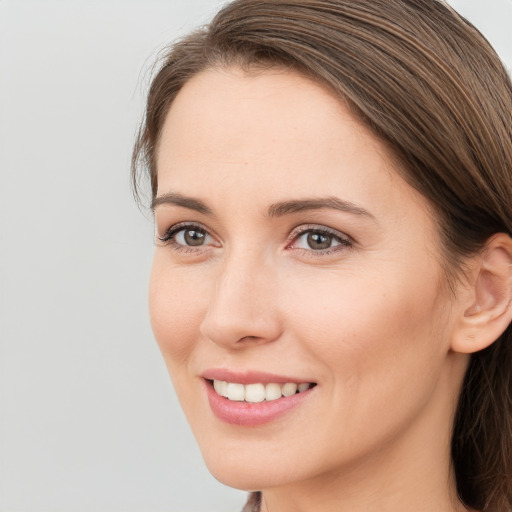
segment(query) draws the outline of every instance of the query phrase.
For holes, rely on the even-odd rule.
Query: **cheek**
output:
[[[149,311],[153,333],[170,371],[175,368],[185,367],[194,348],[200,323],[207,308],[207,282],[199,276],[183,270],[175,268],[167,262],[165,256],[157,253],[154,259],[150,280],[149,291]]]
[[[393,277],[390,268],[383,279],[344,274],[343,278],[327,275],[323,283],[316,281],[315,288],[304,294],[299,286],[291,291],[289,312],[293,311],[294,338],[301,347],[304,357],[317,363],[326,392],[323,409],[330,412],[323,415],[323,430],[330,433],[325,439],[341,443],[348,454],[355,447],[370,449],[382,441],[398,434],[424,409],[435,391],[445,360],[447,348],[444,322],[446,318],[438,304],[439,294],[435,279],[421,280],[412,274],[401,278],[398,272]],[[332,450],[329,443],[324,443],[325,454],[330,454]],[[343,440],[334,441],[338,432],[343,432]]]
[[[434,373],[440,370],[447,349],[446,316],[440,304],[441,300],[437,278],[437,269],[433,268],[427,280],[422,274],[410,272],[405,275],[388,267],[380,279],[377,274],[346,273],[342,276],[328,275],[305,294],[299,285],[291,290],[289,300],[293,311],[295,335],[312,357],[321,360],[328,371],[328,379],[346,393],[348,387],[356,395],[381,397],[392,394],[403,395],[432,384]],[[359,408],[358,400],[353,400],[352,404]]]

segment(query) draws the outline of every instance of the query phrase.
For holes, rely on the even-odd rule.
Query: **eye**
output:
[[[340,244],[332,235],[319,232],[309,232],[302,235],[298,240],[297,246],[301,246],[301,248],[307,248],[315,250],[324,250]]]
[[[294,238],[291,248],[324,254],[352,246],[352,242],[350,238],[338,232],[334,232],[326,228],[313,227],[315,228],[302,227],[293,234]]]
[[[174,234],[174,241],[180,245],[195,246],[200,246],[204,244],[208,239],[208,235],[204,230],[192,227],[187,227],[189,228],[184,228],[178,231]]]
[[[179,225],[170,227],[164,235],[158,238],[162,243],[171,245],[178,250],[200,248],[203,246],[212,245],[216,245],[215,239],[209,234],[207,230],[200,226],[191,224],[187,225],[181,224]]]

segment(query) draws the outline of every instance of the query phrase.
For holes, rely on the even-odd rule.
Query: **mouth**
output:
[[[259,403],[273,401],[299,394],[307,391],[316,385],[316,383],[310,382],[304,382],[296,383],[292,382],[280,383],[275,382],[265,383],[257,383],[245,384],[214,379],[215,380],[206,380],[213,388],[216,394],[230,401],[236,402]]]
[[[316,390],[317,383],[297,380],[293,378],[273,375],[257,372],[235,373],[225,370],[211,370],[202,376],[211,410],[216,417],[226,423],[239,426],[252,427],[270,423],[303,404],[310,401]]]

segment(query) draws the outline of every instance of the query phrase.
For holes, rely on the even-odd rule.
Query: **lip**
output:
[[[223,380],[242,384],[263,383],[309,382],[304,380],[272,375],[267,373],[251,372],[238,374],[225,370],[206,371],[203,380],[208,400],[213,414],[220,420],[229,424],[247,427],[253,427],[266,424],[276,420],[306,402],[318,386],[313,387],[303,392],[275,400],[254,403],[231,401],[217,394],[212,385],[212,380]]]
[[[312,380],[307,380],[291,376],[286,376],[256,371],[233,372],[231,370],[219,368],[205,370],[200,377],[206,380],[218,380],[235,383],[244,384],[244,385],[249,384],[261,383],[265,384],[272,383],[284,384],[290,382],[299,384],[308,382],[315,382]]]

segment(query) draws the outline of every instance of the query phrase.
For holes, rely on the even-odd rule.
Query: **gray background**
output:
[[[146,298],[153,234],[151,221],[138,211],[131,197],[128,174],[131,145],[141,112],[148,71],[158,48],[208,18],[222,2],[214,0],[5,1],[0,1],[0,427],[0,512],[158,512],[233,512],[240,509],[246,494],[223,487],[208,474],[182,415],[149,326]],[[494,44],[510,68],[512,64],[512,0],[453,0],[452,4],[473,21]]]

